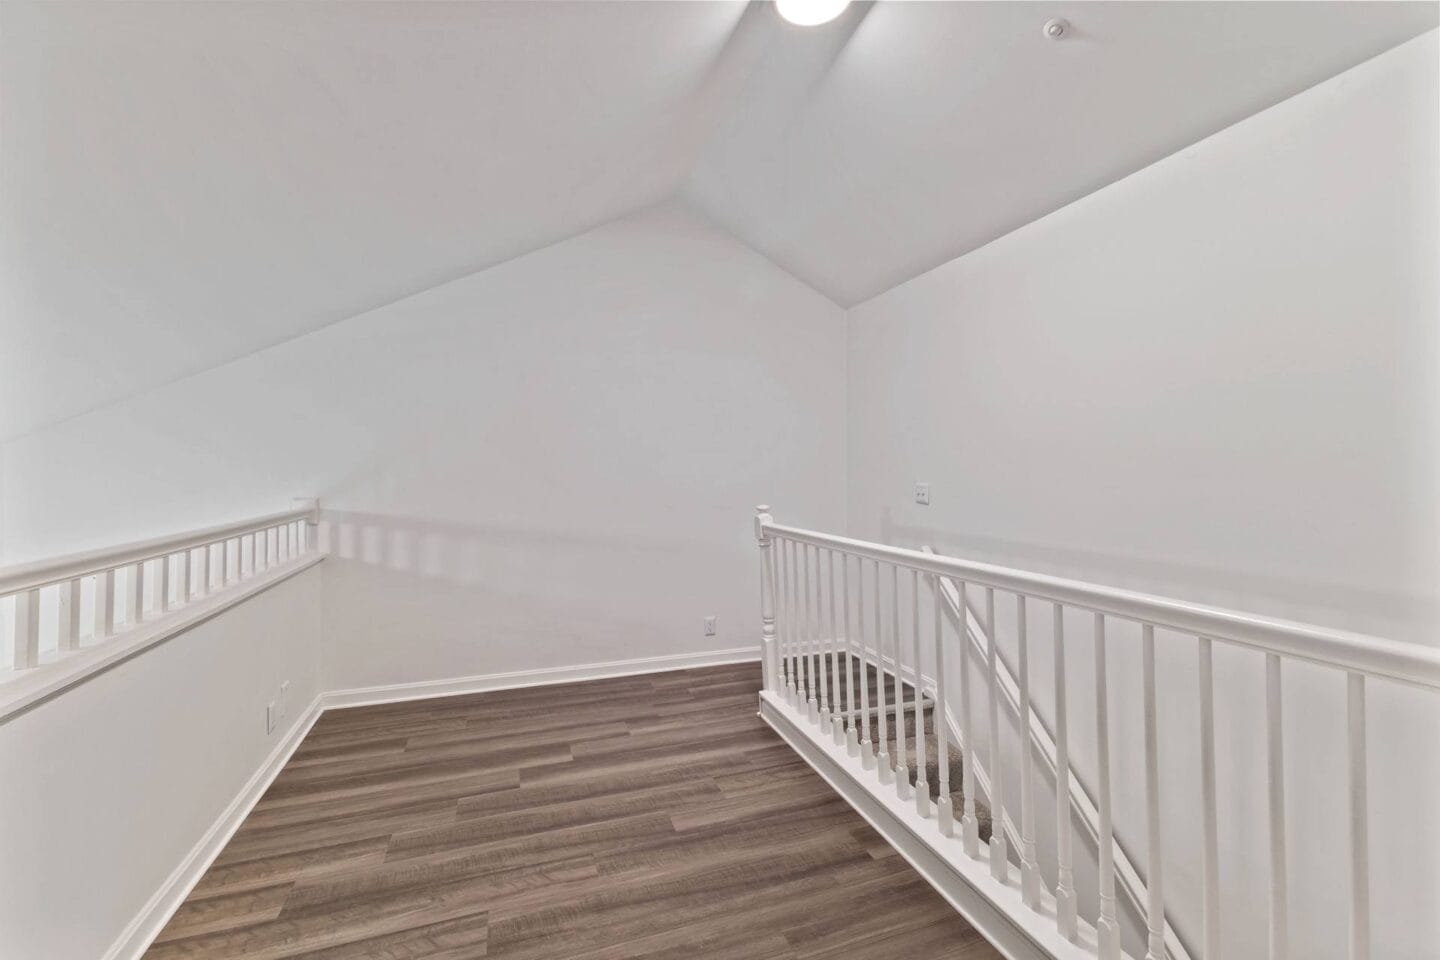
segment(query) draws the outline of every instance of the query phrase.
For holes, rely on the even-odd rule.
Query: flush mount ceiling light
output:
[[[776,0],[776,8],[780,15],[790,23],[802,26],[813,26],[827,23],[840,15],[849,4],[850,0]]]

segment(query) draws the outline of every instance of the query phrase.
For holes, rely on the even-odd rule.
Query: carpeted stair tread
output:
[[[877,713],[879,672],[872,666],[862,672],[858,662],[851,673],[856,711],[866,701],[870,706],[869,728],[874,747],[878,753],[879,726]],[[939,798],[938,758],[936,751],[934,704],[930,697],[923,696],[921,714],[923,718],[926,744],[926,786],[932,801]],[[909,783],[913,786],[918,781],[918,772],[913,766],[916,755],[916,712],[913,708],[914,690],[912,684],[901,682],[901,693],[904,699],[903,719],[904,723],[903,738]],[[957,828],[963,811],[962,782],[964,757],[952,741],[948,746],[951,796]],[[893,675],[886,673],[885,678],[886,749],[889,754],[892,769],[896,761],[895,682]],[[992,827],[989,808],[977,799],[975,807],[981,841],[988,844]],[[848,713],[850,684],[842,672],[839,710]],[[827,672],[825,690],[828,697],[834,690]],[[867,701],[860,699],[862,683],[866,689]]]

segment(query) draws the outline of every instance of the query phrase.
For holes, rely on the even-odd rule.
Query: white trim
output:
[[[1023,907],[1018,866],[1007,864],[1008,882],[1002,883],[990,875],[988,847],[981,846],[979,858],[973,860],[964,855],[961,836],[941,837],[933,818],[920,817],[912,802],[901,799],[891,791],[872,791],[864,785],[871,777],[859,758],[849,756],[846,744],[837,745],[771,691],[760,692],[760,716],[926,880],[933,888],[1008,960],[1095,960],[1094,928],[1080,920],[1076,943],[1064,940],[1055,929],[1054,898],[1042,890],[1041,914]]]
[[[284,565],[270,568],[256,577],[239,582],[201,598],[197,598],[155,620],[147,620],[138,625],[107,637],[95,645],[61,653],[58,659],[44,661],[34,668],[19,672],[0,682],[0,724],[42,702],[192,628],[306,570],[324,560],[325,553],[307,553]]]
[[[451,679],[423,681],[330,691],[322,695],[324,709],[336,709],[578,681],[585,681],[760,660],[760,647],[754,646],[711,651],[490,674]]]
[[[102,960],[139,960],[202,877],[299,746],[323,711],[322,696],[317,695],[305,712],[285,735],[232,801],[104,954]]]

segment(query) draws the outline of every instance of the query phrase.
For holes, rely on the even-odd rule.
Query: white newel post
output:
[[[761,594],[762,633],[761,642],[763,680],[764,690],[777,691],[778,666],[776,656],[774,569],[772,551],[772,541],[764,526],[773,520],[766,504],[756,507],[755,531],[761,554],[762,587]]]

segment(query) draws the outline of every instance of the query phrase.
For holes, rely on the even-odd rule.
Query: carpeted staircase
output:
[[[873,665],[862,665],[856,661],[851,669],[855,702],[853,706],[848,701],[849,685],[841,673],[840,710],[846,716],[853,709],[858,725],[862,699],[861,684],[866,685],[869,707],[870,734],[877,755],[879,751],[879,734],[877,702],[877,688],[879,673]],[[936,750],[934,701],[928,696],[923,696],[922,703],[926,749],[925,780],[932,801],[939,798],[938,758]],[[910,684],[901,682],[901,691],[904,701],[904,726],[902,737],[909,782],[913,785],[917,782],[918,772],[915,768],[916,746],[914,690]],[[948,746],[951,795],[957,827],[962,814],[962,792],[963,754],[951,736]],[[895,717],[895,677],[887,671],[884,675],[887,731],[887,749],[892,769],[897,760]],[[991,817],[989,809],[976,798],[976,815],[981,843],[988,843],[991,833]],[[827,671],[827,697],[831,690]]]

